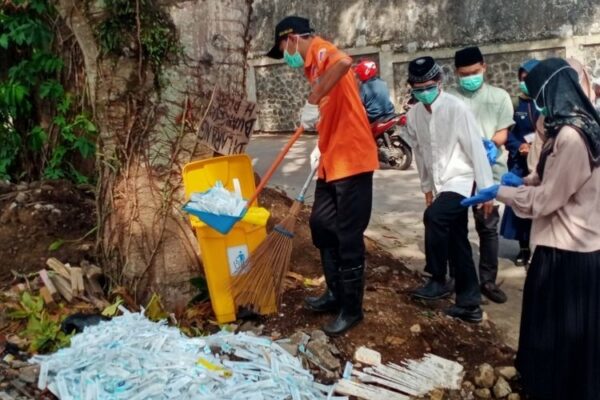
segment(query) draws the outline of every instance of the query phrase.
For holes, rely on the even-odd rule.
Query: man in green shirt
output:
[[[472,110],[479,124],[483,138],[490,140],[498,147],[498,155],[495,163],[492,168],[495,183],[500,183],[501,176],[507,172],[506,158],[502,155],[502,148],[507,140],[509,128],[514,124],[513,117],[513,105],[509,94],[504,90],[485,83],[484,78],[487,67],[479,47],[469,47],[455,52],[455,62],[458,85],[448,91],[463,100]],[[507,299],[506,295],[497,285],[499,235],[498,231],[499,217],[498,205],[495,205],[493,211],[486,216],[482,208],[473,208],[476,227],[480,240],[480,251],[479,274],[482,293],[491,300],[497,303],[504,303]]]

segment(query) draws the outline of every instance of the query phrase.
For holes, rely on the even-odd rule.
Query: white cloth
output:
[[[315,129],[320,117],[319,106],[314,104],[310,104],[307,100],[301,111],[300,121],[303,127],[307,130],[313,130]]]
[[[432,105],[430,114],[422,103],[415,105],[407,114],[407,129],[403,131],[403,135],[413,148],[415,159],[421,182],[421,188],[424,193],[431,191],[437,194],[444,192],[454,192],[469,198],[471,194],[474,180],[479,188],[487,188],[494,184],[492,172],[481,137],[481,129],[472,112],[464,102],[452,95],[442,92]]]
[[[313,170],[317,168],[319,164],[321,154],[318,145],[318,143],[313,150],[310,155],[310,162],[311,170]]]

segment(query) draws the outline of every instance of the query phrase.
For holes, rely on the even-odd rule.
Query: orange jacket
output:
[[[319,139],[318,143],[321,154],[321,159],[318,173],[319,179],[324,179],[328,182],[367,172],[371,172],[377,169],[379,165],[376,146],[364,107],[361,101],[356,81],[350,69],[319,103],[320,119],[317,128]],[[305,61],[305,74],[311,84],[316,84],[321,76],[336,63],[342,59],[349,57],[332,44],[319,37],[314,37],[309,47]]]

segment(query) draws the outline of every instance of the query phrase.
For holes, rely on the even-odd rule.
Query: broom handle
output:
[[[289,140],[285,146],[280,152],[274,161],[261,180],[259,184],[251,198],[246,202],[246,207],[249,207],[258,197],[268,182],[283,160],[290,149],[304,131],[304,129],[301,125],[295,132]]]
[[[311,170],[299,194],[296,198],[296,201],[298,201],[302,203],[305,201],[305,195],[311,182],[312,181],[317,170],[318,168],[318,162],[317,165],[313,168],[311,168]]]

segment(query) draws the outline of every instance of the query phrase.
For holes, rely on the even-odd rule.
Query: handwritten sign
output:
[[[219,89],[215,89],[210,106],[204,119],[200,125],[198,131],[199,139],[219,154],[228,155],[243,153],[251,137],[256,119],[257,108],[257,104],[230,94]]]

